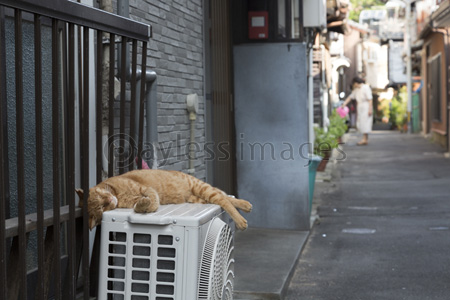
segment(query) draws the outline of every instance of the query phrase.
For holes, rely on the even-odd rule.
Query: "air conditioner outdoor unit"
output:
[[[234,248],[233,244],[234,224],[230,217],[218,205],[208,204],[180,204],[178,205],[162,205],[156,213],[138,214],[131,209],[117,209],[103,213],[101,237],[99,284],[99,299],[148,300],[183,300],[206,299],[233,299],[234,267]]]
[[[327,13],[326,8],[327,10],[326,0],[303,0],[303,27],[326,28],[327,26],[327,18],[326,20]]]

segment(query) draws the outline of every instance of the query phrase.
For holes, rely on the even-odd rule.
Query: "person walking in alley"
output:
[[[342,105],[344,108],[352,99],[356,99],[357,103],[357,119],[356,123],[358,131],[363,134],[363,139],[356,144],[359,145],[368,145],[368,134],[372,131],[373,117],[372,91],[370,87],[359,77],[355,77],[352,82],[353,88],[352,92],[346,99]]]

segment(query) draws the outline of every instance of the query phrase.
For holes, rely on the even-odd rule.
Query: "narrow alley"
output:
[[[317,184],[315,199],[320,220],[313,228],[300,258],[287,293],[286,299],[294,300],[377,299],[449,299],[448,292],[450,285],[449,251],[450,247],[450,207],[448,203],[450,192],[450,160],[446,158],[442,149],[419,135],[410,135],[384,131],[375,131],[371,136],[369,146],[356,147],[357,135],[349,135],[343,149],[346,154],[346,160],[330,164],[327,168],[332,168],[332,181]]]
[[[181,300],[209,299],[246,300],[386,300],[450,300],[450,0],[0,0],[0,300],[102,300],[106,299]]]

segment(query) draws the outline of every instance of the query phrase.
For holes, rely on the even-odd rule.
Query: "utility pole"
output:
[[[412,73],[411,50],[411,0],[406,0],[407,7],[406,8],[406,32],[404,36],[406,51],[407,75],[407,121],[408,133],[412,133],[411,122],[412,100]]]

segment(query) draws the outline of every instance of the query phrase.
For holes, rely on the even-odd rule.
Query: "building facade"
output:
[[[421,90],[421,119],[423,133],[428,134],[445,149],[449,150],[449,85],[448,81],[449,75],[448,71],[449,61],[449,30],[450,24],[449,1],[441,1],[433,3],[429,1],[421,1],[420,5],[416,5],[416,12],[418,36],[419,42],[421,46],[421,77],[423,82]]]

